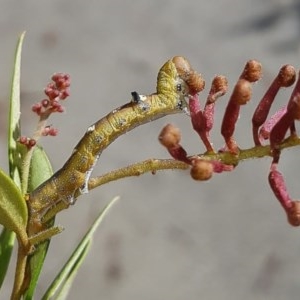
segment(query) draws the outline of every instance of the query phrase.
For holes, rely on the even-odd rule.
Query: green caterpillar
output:
[[[61,201],[71,204],[75,202],[74,194],[79,192],[84,193],[88,193],[88,183],[92,170],[103,150],[117,138],[121,135],[140,125],[169,114],[177,113],[186,109],[186,97],[192,92],[198,91],[197,86],[201,81],[203,89],[203,81],[199,75],[193,71],[186,59],[180,56],[176,56],[165,63],[159,71],[157,79],[157,92],[153,94],[146,96],[133,92],[131,102],[117,108],[88,128],[85,134],[73,150],[72,154],[63,167],[59,170],[50,178],[34,190],[29,196],[28,204],[30,220],[29,218],[29,236],[39,231],[38,227],[42,225],[42,218],[49,209]]]

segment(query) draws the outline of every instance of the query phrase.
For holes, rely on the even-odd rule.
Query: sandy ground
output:
[[[29,135],[36,121],[29,108],[43,97],[42,90],[52,73],[62,71],[70,73],[72,77],[72,96],[66,104],[66,113],[55,117],[50,121],[61,130],[59,137],[44,139],[43,144],[51,159],[55,170],[63,164],[88,126],[113,109],[129,101],[132,90],[147,94],[154,91],[157,71],[168,58],[178,54],[186,56],[207,81],[207,87],[215,73],[228,76],[231,89],[247,59],[255,58],[263,62],[264,78],[255,87],[253,100],[243,110],[237,126],[236,138],[242,148],[252,146],[250,122],[255,106],[282,64],[290,63],[299,68],[300,7],[297,1],[243,1],[239,0],[215,1],[128,1],[78,1],[74,0],[32,1],[0,0],[0,139],[0,166],[7,170],[6,151],[6,115],[13,54],[17,38],[21,31],[27,31],[23,54],[22,85],[22,121],[24,133]],[[76,205],[60,215],[57,221],[67,229],[51,243],[51,248],[35,298],[39,300],[44,291],[103,206],[114,196],[120,195],[121,199],[113,209],[96,235],[91,250],[74,283],[69,299],[141,299],[145,300],[162,299],[228,299],[232,300],[265,299],[299,299],[300,254],[300,232],[287,224],[284,214],[267,184],[270,158],[242,163],[233,173],[216,176],[206,184],[192,181],[186,172],[168,171],[111,183],[80,198]],[[139,128],[116,141],[103,155],[93,174],[97,174],[144,159],[169,157],[157,141],[157,135],[164,124],[171,122],[182,128],[184,145],[190,153],[201,153],[204,149],[197,136],[191,129],[188,117],[181,115],[166,118]],[[280,169],[285,174],[291,195],[299,195],[299,157],[294,149],[283,154]],[[216,149],[224,144],[219,131],[227,96],[218,103],[215,128],[212,136]],[[12,273],[1,290],[1,299],[7,299],[12,285]],[[282,92],[276,102],[279,107],[287,101],[289,93]]]

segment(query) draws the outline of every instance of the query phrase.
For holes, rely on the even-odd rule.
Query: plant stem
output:
[[[189,165],[183,162],[172,159],[149,159],[144,161],[140,162],[115,170],[109,172],[97,177],[91,178],[88,183],[88,189],[89,191],[109,182],[124,178],[126,177],[137,176],[150,172],[154,173],[161,170],[184,170],[189,168]],[[260,158],[268,156],[272,156],[270,145],[263,146],[257,146],[247,149],[240,149],[237,155],[228,151],[216,153],[206,153],[195,155],[202,159],[219,161],[226,165],[231,165],[236,166],[241,161],[249,159]],[[47,221],[61,211],[68,208],[71,205],[64,201],[60,201],[47,212],[43,219],[43,222]],[[300,145],[300,137],[291,136],[284,140],[279,146],[280,150],[293,147]],[[77,191],[74,196],[75,199],[81,195],[79,191]]]
[[[126,167],[115,170],[94,178],[89,179],[89,190],[93,189],[109,182],[127,177],[134,176],[138,176],[146,173],[151,172],[155,173],[157,171],[171,169],[179,169],[183,170],[188,168],[189,166],[182,162],[176,160],[170,159],[151,159],[133,164]],[[204,158],[210,160],[210,159],[219,161],[227,165],[237,165],[241,161],[249,159],[271,156],[270,145],[264,146],[257,146],[247,149],[242,150],[236,155],[229,152],[211,153],[206,153],[198,155],[199,157]],[[283,149],[293,147],[300,145],[300,138],[296,137],[289,137],[280,144],[280,149]],[[79,197],[79,194],[75,196]]]
[[[113,181],[127,177],[135,176],[139,176],[149,172],[156,173],[156,171],[164,170],[177,169],[183,170],[188,169],[189,165],[183,162],[172,159],[149,159],[144,161],[133,164],[126,167],[111,171],[107,173],[89,180],[89,190],[93,189],[109,182]]]
[[[25,279],[25,272],[27,260],[27,253],[22,246],[19,246],[18,249],[17,261],[14,281],[13,292],[12,290],[11,300],[17,300],[21,299],[21,297],[23,290],[23,284]]]

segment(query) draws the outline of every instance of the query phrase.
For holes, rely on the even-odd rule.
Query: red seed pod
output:
[[[286,210],[290,209],[292,205],[292,201],[287,190],[286,185],[284,181],[283,175],[277,170],[277,164],[272,163],[274,164],[271,165],[269,176],[268,177],[270,186],[274,193],[276,197],[279,201],[284,209]]]
[[[221,133],[225,140],[227,146],[229,150],[233,153],[237,154],[238,148],[236,143],[233,137],[233,134],[235,129],[235,125],[238,119],[241,105],[246,104],[250,100],[251,96],[251,85],[248,80],[240,79],[237,83],[231,96],[227,106],[225,112],[222,123],[221,129]]]
[[[287,190],[282,174],[277,170],[277,164],[272,163],[269,175],[269,182],[272,189],[276,197],[277,198],[284,209],[287,215],[288,222],[293,226],[300,226],[300,201],[292,201]]]

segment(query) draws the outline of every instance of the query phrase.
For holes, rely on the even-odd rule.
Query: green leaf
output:
[[[11,89],[10,101],[9,122],[8,127],[9,131],[8,136],[8,146],[9,166],[9,170],[10,176],[20,188],[20,175],[19,171],[20,159],[20,154],[18,150],[17,139],[20,135],[20,79],[21,57],[21,53],[25,32],[23,32],[19,38],[16,49],[15,53],[14,62],[14,66],[12,78]],[[1,234],[0,241],[0,260],[1,264],[0,269],[0,286],[1,286],[6,275],[14,243],[15,237],[15,233],[7,228],[4,228]],[[24,202],[23,198],[20,203]]]
[[[87,248],[91,242],[94,234],[97,228],[100,224],[108,211],[112,206],[120,197],[116,197],[109,202],[100,213],[99,215],[78,245],[77,247],[69,259],[60,272],[49,287],[42,299],[43,300],[51,299],[51,297],[55,297],[52,299],[58,299],[56,298],[58,295],[60,300],[66,299],[69,290],[71,286],[73,280],[79,268],[88,249]]]
[[[26,244],[28,238],[27,236],[26,229],[28,216],[27,207],[24,199],[19,189],[15,183],[0,169],[0,224],[1,224],[8,229],[15,232],[23,243]]]
[[[35,146],[33,154],[31,161],[29,176],[28,188],[29,192],[33,191],[36,188],[53,174],[53,171],[49,160],[45,152],[41,146]],[[29,300],[33,298],[36,287],[46,256],[50,243],[50,239],[48,239],[36,246],[36,249],[33,255],[31,255],[28,261],[28,265],[31,274],[31,278],[29,286],[24,296],[24,300]],[[49,228],[53,226],[55,219],[53,218],[47,222],[46,226]]]
[[[0,289],[6,276],[6,274],[10,260],[11,254],[14,246],[15,238],[15,233],[11,231],[4,227],[1,233],[0,238]]]
[[[18,145],[17,141],[21,134],[20,131],[20,85],[21,63],[21,56],[22,48],[25,32],[23,32],[20,37],[16,48],[14,66],[13,74],[12,79],[10,101],[9,122],[8,143],[9,169],[10,177],[15,181],[18,186],[20,186],[20,174],[19,169],[21,160],[21,156]]]
[[[68,276],[63,284],[62,288],[60,289],[56,295],[55,299],[58,300],[63,300],[67,299],[68,295],[78,271],[86,256],[87,255],[91,245],[91,241],[90,241],[85,245],[87,246],[83,247],[81,252],[73,266]]]
[[[32,192],[35,189],[41,184],[45,181],[52,176],[53,172],[52,166],[46,153],[41,146],[37,145],[38,146],[35,146],[34,150],[30,164],[29,178],[28,187],[28,192]]]

